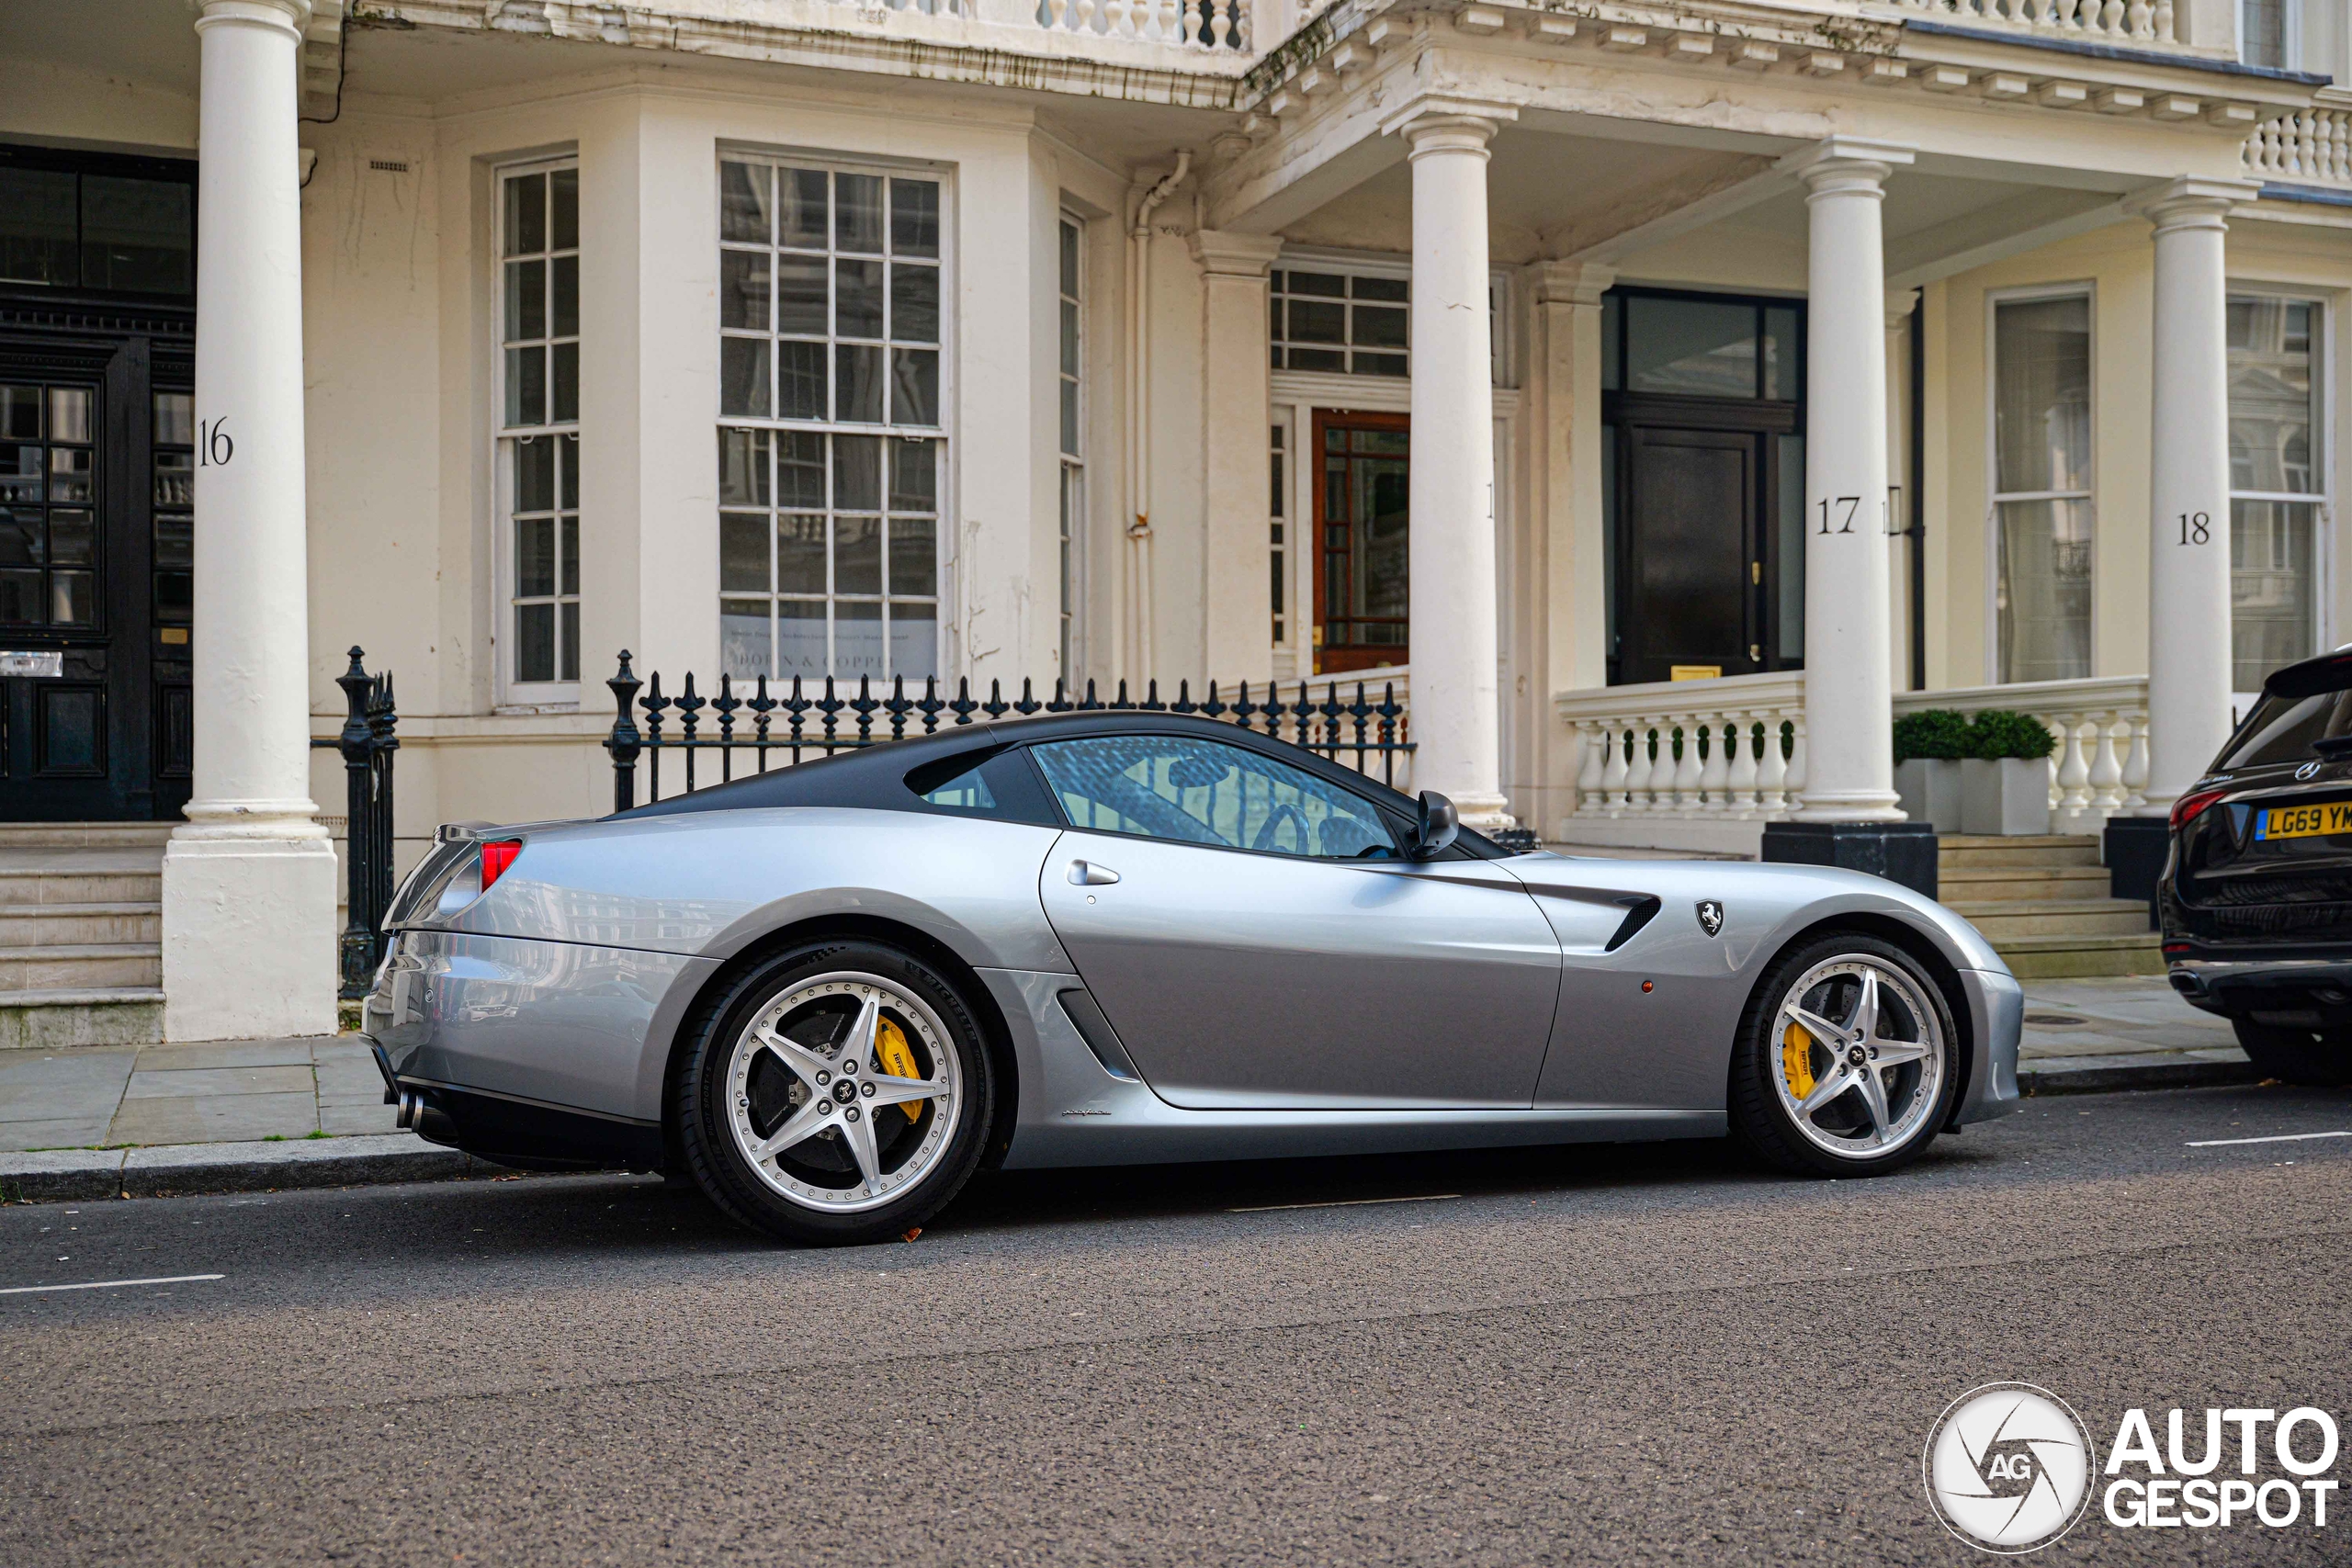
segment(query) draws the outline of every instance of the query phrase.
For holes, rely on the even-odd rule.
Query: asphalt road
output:
[[[2352,1129],[2352,1095],[2271,1088],[2037,1100],[2014,1119],[1946,1139],[1914,1170],[1885,1181],[1807,1182],[1753,1174],[1714,1145],[1001,1177],[978,1187],[915,1244],[826,1252],[780,1250],[734,1230],[691,1195],[640,1179],[558,1179],[0,1209],[0,1287],[214,1272],[222,1279],[158,1287],[0,1295],[0,1562],[20,1568],[81,1562],[1984,1562],[1934,1522],[1920,1490],[1919,1450],[1939,1410],[1982,1382],[2040,1382],[2081,1410],[2104,1452],[2125,1406],[2236,1406],[2352,1408],[2352,1137],[2190,1149],[2189,1141]],[[2352,1562],[2352,1497],[2326,1528],[2117,1530],[2094,1514],[2041,1561]]]

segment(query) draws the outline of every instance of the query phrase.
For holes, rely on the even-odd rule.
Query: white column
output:
[[[1488,144],[1509,109],[1479,105],[1476,113],[1424,101],[1389,123],[1411,143],[1412,200],[1410,539],[1408,559],[1415,782],[1452,797],[1465,825],[1488,829],[1513,826],[1500,785],[1498,669],[1487,176]]]
[[[197,23],[200,52],[197,405],[202,461],[195,481],[193,798],[165,852],[163,880],[163,960],[167,1038],[185,1040],[333,1032],[335,1023],[335,855],[311,800],[302,342],[297,130],[300,47],[311,0],[203,0]]]
[[[2227,213],[2258,188],[2244,182],[2181,178],[2133,204],[2154,225],[2153,431],[2151,488],[2149,773],[2138,815],[2162,817],[2186,787],[2205,772],[2229,734],[2232,659],[2228,487],[2225,231]]]
[[[1200,231],[1192,238],[1192,253],[1203,270],[1203,437],[1202,642],[1204,659],[1195,674],[1223,680],[1229,694],[1236,681],[1261,683],[1272,673],[1272,607],[1267,591],[1270,552],[1270,370],[1267,345],[1268,271],[1282,249],[1278,237]],[[1294,546],[1293,559],[1307,559],[1305,546]]]
[[[1892,765],[1885,292],[1882,227],[1883,186],[1894,168],[1913,161],[1908,149],[1837,136],[1794,156],[1788,164],[1806,185],[1810,226],[1806,461],[1805,709],[1809,765],[1801,820],[1901,822]]]

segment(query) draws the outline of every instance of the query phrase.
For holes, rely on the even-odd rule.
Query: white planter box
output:
[[[1895,779],[1901,807],[1912,821],[1930,823],[1939,835],[1962,832],[1962,762],[1957,760],[1913,759],[1896,765]]]
[[[2049,801],[2049,765],[2045,760],[2016,760],[1983,761],[1971,759],[1961,762],[1961,831],[1973,835],[2041,835],[2050,832]]]

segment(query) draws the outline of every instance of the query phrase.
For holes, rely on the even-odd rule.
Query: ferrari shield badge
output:
[[[1707,935],[1712,938],[1720,934],[1724,919],[1724,908],[1720,901],[1710,899],[1697,901],[1696,911],[1698,921]]]

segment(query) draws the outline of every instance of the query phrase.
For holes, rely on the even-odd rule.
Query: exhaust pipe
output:
[[[426,1108],[421,1091],[402,1088],[398,1093],[396,1119],[396,1126],[401,1130],[415,1130]]]
[[[2192,998],[2203,997],[2209,988],[2203,976],[2193,972],[2176,969],[2168,976],[2172,987],[2183,997]]]

